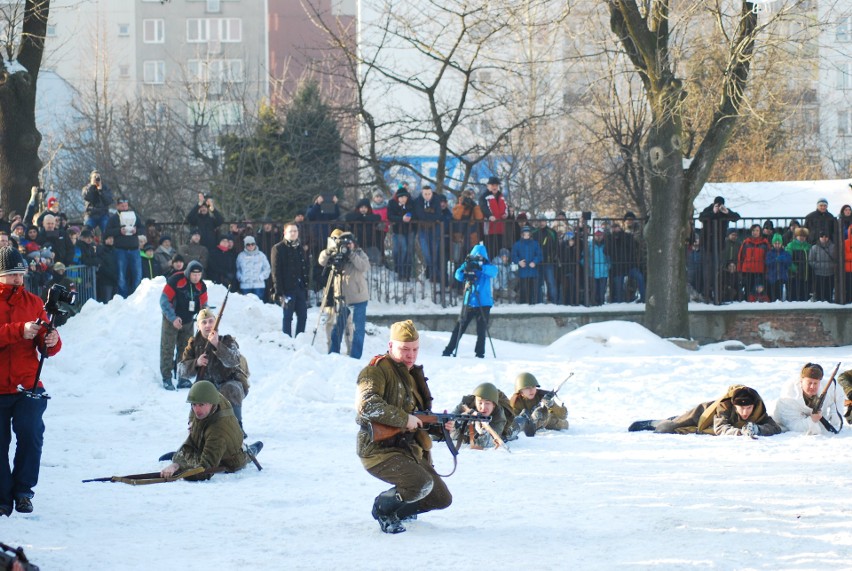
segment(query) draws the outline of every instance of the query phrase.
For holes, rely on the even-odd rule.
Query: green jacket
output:
[[[370,469],[397,454],[407,454],[418,460],[428,455],[432,443],[428,435],[422,430],[396,436],[386,441],[373,443],[369,423],[376,422],[398,428],[405,428],[409,415],[415,411],[431,410],[432,397],[421,365],[416,365],[409,371],[404,363],[394,361],[389,354],[374,357],[359,374],[357,382],[357,422],[361,428],[358,433],[356,450],[365,468]]]
[[[803,242],[793,239],[785,248],[791,255],[793,262],[790,267],[790,273],[799,276],[800,279],[807,279],[809,276],[809,253],[811,246],[807,241]]]
[[[191,413],[189,436],[173,457],[173,462],[179,464],[181,471],[201,466],[206,469],[222,466],[229,471],[235,471],[244,467],[249,459],[243,449],[243,433],[235,416],[231,404],[224,396],[220,395],[218,407],[205,418],[200,421]]]

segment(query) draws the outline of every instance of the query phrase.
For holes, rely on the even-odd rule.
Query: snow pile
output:
[[[837,499],[852,496],[847,434],[831,438],[784,435],[756,440],[625,432],[632,420],[672,416],[723,393],[731,383],[755,386],[772,407],[782,384],[810,360],[831,366],[848,355],[848,348],[730,351],[718,346],[687,352],[632,323],[616,322],[584,327],[543,348],[494,340],[498,358],[440,357],[449,333],[421,331],[421,354],[439,410],[450,409],[477,385],[488,380],[510,394],[517,373],[531,370],[547,389],[574,373],[559,393],[568,406],[571,429],[565,433],[547,432],[511,443],[512,452],[462,450],[457,473],[447,481],[455,501],[449,509],[424,515],[400,536],[384,536],[369,514],[374,496],[387,486],[366,474],[354,453],[355,377],[371,356],[386,350],[387,329],[369,324],[363,360],[326,354],[324,329],[310,346],[317,310],[309,312],[308,333],[293,340],[280,333],[281,309],[232,293],[221,325],[222,333],[235,335],[250,364],[252,387],[243,410],[249,440],[263,440],[262,473],[251,467],[236,474],[220,474],[207,483],[181,482],[142,487],[79,482],[85,478],[159,470],[158,455],[176,448],[185,437],[186,391],[168,392],[161,389],[158,362],[161,318],[157,303],[163,281],[145,281],[132,297],[102,305],[91,302],[61,330],[65,348],[45,364],[45,381],[50,395],[42,470],[32,515],[0,520],[0,542],[22,546],[42,569],[143,570],[160,568],[353,569],[396,569],[407,566],[411,553],[422,554],[429,567],[456,568],[477,550],[478,565],[492,566],[520,552],[540,569],[847,568],[852,516]],[[442,443],[434,449],[438,471],[447,471],[452,462]],[[210,285],[211,304],[221,306],[225,288]]]

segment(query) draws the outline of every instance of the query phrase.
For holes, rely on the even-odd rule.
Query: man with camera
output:
[[[335,325],[332,331],[329,352],[339,353],[341,343],[345,330],[350,311],[352,311],[354,330],[349,356],[358,360],[361,356],[365,337],[366,313],[369,292],[366,276],[370,269],[370,262],[365,252],[356,244],[352,233],[337,229],[333,231],[328,241],[327,248],[319,253],[318,262],[320,266],[329,268],[332,273],[330,283],[334,298]]]
[[[93,170],[90,174],[90,183],[82,189],[82,196],[85,203],[85,216],[84,223],[89,229],[100,228],[102,235],[105,231],[109,216],[109,209],[113,202],[113,195],[111,191],[103,182],[100,174],[97,170]]]
[[[457,350],[457,345],[470,322],[475,318],[476,322],[477,338],[475,349],[476,358],[484,358],[486,337],[490,312],[493,302],[491,290],[491,280],[498,274],[498,267],[490,263],[485,245],[481,244],[474,245],[466,259],[455,272],[454,276],[457,281],[465,284],[462,313],[454,328],[449,342],[443,352],[443,356],[454,356]]]
[[[48,401],[40,396],[45,392],[41,381],[36,379],[40,361],[39,352],[49,356],[55,355],[61,348],[61,340],[56,330],[44,326],[51,320],[40,298],[26,291],[23,284],[28,265],[17,250],[7,245],[0,249],[0,319],[0,362],[5,363],[0,372],[0,449],[8,451],[13,430],[16,438],[16,450],[14,454],[14,465],[10,470],[8,452],[2,455],[0,469],[0,515],[10,516],[13,503],[17,512],[28,513],[34,511],[31,499],[38,479],[44,432],[43,415]],[[31,393],[22,392],[19,388],[26,390],[33,389]]]
[[[206,196],[202,193],[198,193],[198,204],[186,215],[186,222],[190,227],[197,228],[200,235],[200,243],[206,247],[211,254],[220,242],[217,238],[218,227],[225,221],[222,215],[215,207],[214,200],[210,195]]]

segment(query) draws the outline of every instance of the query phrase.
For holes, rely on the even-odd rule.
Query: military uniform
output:
[[[402,501],[413,505],[412,513],[420,513],[448,507],[452,500],[452,496],[440,476],[434,471],[430,451],[433,443],[426,431],[404,432],[386,441],[375,443],[371,441],[370,421],[404,429],[410,414],[417,410],[431,410],[432,397],[421,365],[415,365],[410,371],[404,363],[395,361],[388,355],[375,357],[360,373],[357,381],[358,391],[358,415],[356,420],[360,427],[357,437],[357,453],[365,469],[373,476],[395,486],[395,493]]]
[[[692,434],[699,433],[714,435],[744,435],[743,428],[750,423],[758,427],[760,435],[768,436],[783,432],[780,427],[767,412],[764,402],[757,392],[742,385],[732,385],[724,395],[715,401],[705,402],[677,417],[657,422],[654,431],[658,433]],[[732,402],[733,395],[741,389],[747,389],[751,393],[754,403],[754,408],[748,419],[744,420],[739,417]]]
[[[495,405],[491,415],[491,420],[488,425],[499,435],[505,437],[504,430],[506,429],[507,423],[505,412],[499,403],[494,403]],[[482,448],[491,448],[497,446],[492,437],[487,430],[482,430],[480,434],[475,429],[474,434],[474,444]],[[455,414],[463,414],[476,410],[475,395],[470,394],[463,397],[461,403],[457,405],[453,412]],[[456,426],[452,432],[453,439],[457,439],[461,436],[463,442],[470,443],[468,423],[465,423],[461,426]],[[460,433],[461,429],[465,433]]]
[[[241,422],[241,409],[243,401],[248,392],[249,387],[246,364],[241,356],[237,342],[232,336],[226,335],[219,337],[219,347],[209,346],[207,366],[201,371],[196,365],[196,361],[205,351],[208,347],[208,341],[199,331],[191,339],[183,351],[179,371],[179,377],[186,378],[199,377],[195,381],[206,380],[212,382],[234,407],[234,413]]]
[[[531,399],[524,398],[519,391],[512,395],[510,402],[513,411],[516,417],[523,414],[533,421],[537,430],[543,429],[564,430],[569,429],[569,423],[567,419],[567,408],[563,405],[555,403],[552,398],[547,398],[548,391],[537,389],[535,396]]]
[[[221,466],[231,472],[241,469],[250,461],[243,449],[243,434],[230,403],[224,396],[220,395],[217,409],[201,421],[191,414],[189,435],[184,443],[173,456],[172,461],[180,466],[181,471],[197,467],[209,469]]]
[[[847,404],[852,398],[852,370],[849,370],[842,373],[837,377],[837,381],[846,396],[845,397]],[[847,423],[852,423],[852,406],[847,405],[845,409],[845,416]]]

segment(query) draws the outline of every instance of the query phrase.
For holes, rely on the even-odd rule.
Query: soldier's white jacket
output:
[[[819,421],[815,422],[810,418],[813,411],[805,404],[800,378],[794,378],[787,382],[783,387],[772,416],[783,430],[815,435],[820,434],[832,434]],[[845,410],[845,393],[836,381],[829,389],[821,410],[824,418],[836,429],[840,431],[844,421],[843,414]],[[822,379],[818,395],[822,392],[828,379]]]

